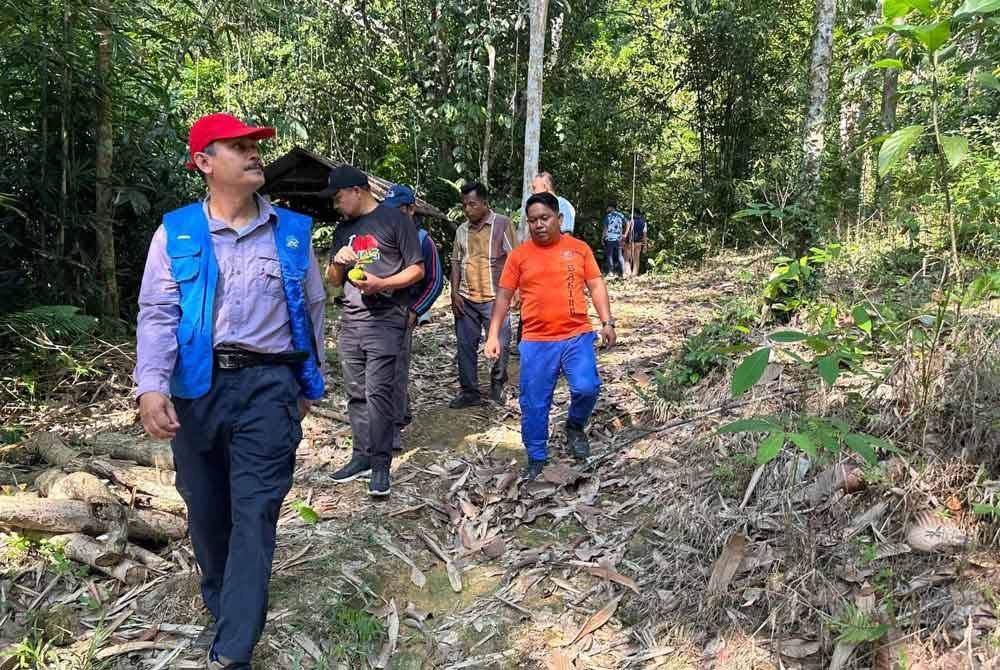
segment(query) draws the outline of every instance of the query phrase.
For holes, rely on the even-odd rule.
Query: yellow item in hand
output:
[[[361,268],[355,267],[348,271],[348,278],[353,281],[358,281],[366,279],[366,274]]]

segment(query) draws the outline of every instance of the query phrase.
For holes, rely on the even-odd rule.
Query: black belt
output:
[[[221,369],[239,369],[249,367],[276,365],[291,365],[303,362],[308,358],[308,353],[303,351],[297,351],[281,353],[262,353],[243,350],[221,349],[214,351],[214,360],[215,366]]]

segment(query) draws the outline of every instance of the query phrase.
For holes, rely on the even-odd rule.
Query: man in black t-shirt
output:
[[[393,402],[395,370],[408,315],[409,293],[404,289],[424,278],[423,256],[415,228],[400,211],[380,205],[371,193],[366,174],[350,165],[340,165],[331,172],[326,189],[319,194],[323,198],[332,197],[334,206],[345,219],[334,231],[333,246],[336,251],[327,269],[327,277],[334,286],[345,288],[338,343],[338,350],[349,400],[348,406],[353,438],[352,460],[333,475],[334,481],[342,483],[369,477],[369,495],[386,496],[390,491],[389,475],[396,410]]]

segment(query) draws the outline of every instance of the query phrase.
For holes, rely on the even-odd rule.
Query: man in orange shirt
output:
[[[595,334],[589,318],[583,288],[586,284],[602,323],[602,344],[609,347],[615,345],[616,337],[607,290],[592,250],[586,243],[560,232],[561,218],[558,200],[552,194],[543,192],[531,196],[525,204],[530,239],[511,252],[502,272],[485,350],[486,357],[497,358],[501,352],[500,331],[514,292],[520,290],[524,328],[520,351],[520,404],[522,411],[522,438],[528,453],[527,479],[537,479],[548,461],[548,420],[555,387],[560,372],[566,377],[571,391],[571,403],[566,424],[567,446],[577,459],[584,460],[590,455],[589,442],[584,430],[595,406],[601,382],[598,375],[594,347]]]

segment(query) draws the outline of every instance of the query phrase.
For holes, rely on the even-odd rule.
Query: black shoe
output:
[[[350,462],[337,471],[331,476],[335,483],[344,483],[360,479],[367,479],[371,473],[370,463],[368,459],[360,456],[353,456]]]
[[[589,440],[583,429],[567,423],[565,427],[567,442],[567,448],[574,457],[580,461],[584,461],[590,457],[590,447]]]
[[[531,481],[536,480],[542,473],[547,464],[547,460],[535,460],[529,459],[527,467],[524,474],[524,479]]]
[[[375,497],[384,497],[389,495],[391,491],[389,466],[377,466],[372,469],[368,490],[369,495]]]
[[[463,391],[454,399],[449,404],[449,408],[458,409],[475,406],[479,406],[483,404],[482,397],[477,393]]]
[[[491,386],[489,397],[491,401],[499,405],[504,405],[504,386],[501,384],[495,384]]]

